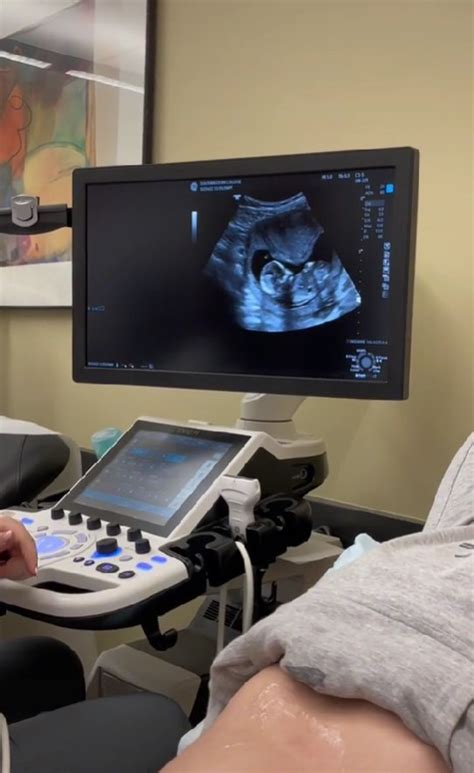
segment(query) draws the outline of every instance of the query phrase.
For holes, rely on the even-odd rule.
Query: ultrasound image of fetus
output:
[[[362,301],[351,279],[334,250],[330,250],[329,259],[314,258],[315,248],[323,233],[323,228],[314,217],[304,194],[300,193],[290,198],[277,202],[263,202],[247,196],[243,197],[236,212],[214,249],[205,270],[226,292],[231,301],[236,322],[244,329],[265,332],[287,332],[311,328],[339,318],[358,307]]]

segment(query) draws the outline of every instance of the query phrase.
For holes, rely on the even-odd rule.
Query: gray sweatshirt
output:
[[[339,571],[329,572],[310,590],[256,625],[246,634],[233,642],[216,658],[211,671],[210,703],[204,727],[208,727],[244,682],[267,666],[277,663],[296,679],[314,688],[317,692],[340,697],[363,699],[395,713],[422,740],[436,747],[456,773],[474,773],[474,520],[473,503],[474,481],[474,433],[456,455],[443,479],[423,532],[384,543]]]

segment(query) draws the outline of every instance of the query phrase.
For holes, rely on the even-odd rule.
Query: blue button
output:
[[[84,560],[84,565],[87,566],[93,565],[96,562],[93,560],[89,559],[85,561]]]
[[[387,183],[385,186],[385,192],[388,193],[393,193],[394,191],[394,184],[392,183]]]
[[[158,556],[154,556],[150,559],[154,562],[159,564],[163,564],[166,563],[168,559],[164,556],[156,555]]]
[[[57,552],[63,548],[68,544],[68,540],[64,538],[51,535],[42,535],[37,538],[36,545],[38,554],[41,555],[52,554]]]
[[[96,567],[96,571],[98,571],[104,573],[114,573],[119,571],[119,567],[116,565],[112,563],[105,562],[100,564]]]
[[[148,563],[144,562],[140,562],[136,564],[136,568],[144,571],[148,571],[152,569],[153,567]]]
[[[84,557],[82,556],[77,556],[72,560],[77,563],[82,562],[84,561]]]
[[[30,525],[34,523],[34,519],[33,519],[29,517],[24,517],[22,518],[21,519],[21,523],[25,525]]]

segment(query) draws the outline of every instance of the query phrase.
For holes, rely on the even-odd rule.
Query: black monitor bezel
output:
[[[175,424],[169,424],[139,419],[125,432],[117,442],[64,497],[59,504],[60,507],[74,512],[78,511],[89,517],[96,517],[108,522],[117,522],[128,527],[139,528],[148,533],[164,538],[169,536],[209,488],[214,483],[250,440],[252,436],[241,432],[235,432]],[[185,435],[189,437],[205,437],[220,442],[231,443],[231,447],[183,503],[169,520],[162,524],[154,522],[153,519],[115,511],[110,507],[97,507],[77,501],[81,494],[104,468],[109,465],[140,430]]]
[[[361,399],[402,400],[408,398],[417,211],[419,153],[413,147],[394,148],[218,160],[135,166],[78,169],[73,172],[73,378],[75,382],[122,385],[153,386],[172,388],[248,392]],[[87,184],[129,182],[221,178],[256,175],[317,172],[395,167],[398,194],[394,201],[393,223],[394,231],[401,235],[394,246],[392,257],[394,261],[403,261],[402,295],[407,301],[396,308],[394,322],[400,332],[399,340],[391,353],[389,380],[382,383],[362,381],[251,375],[245,374],[180,372],[151,370],[100,369],[86,365],[86,343],[87,317],[86,300],[87,272],[86,237],[87,229]]]

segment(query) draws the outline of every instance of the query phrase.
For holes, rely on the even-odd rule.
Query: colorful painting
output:
[[[41,205],[72,204],[72,173],[75,168],[95,165],[134,164],[151,161],[153,102],[145,96],[145,80],[148,94],[153,95],[154,50],[147,37],[147,30],[155,33],[157,0],[60,0],[56,3],[20,3],[16,0],[0,0],[5,37],[0,40],[0,208],[10,208],[12,196],[22,193],[39,197]],[[48,234],[16,236],[0,234],[0,306],[70,306],[72,302],[71,229],[61,229]]]
[[[88,81],[76,79],[51,67],[42,68],[2,57],[0,52],[0,207],[9,207],[12,195],[23,193],[39,196],[41,204],[72,203],[72,172],[74,168],[94,164],[94,140],[93,87]],[[7,236],[0,234],[0,272],[3,267],[53,262],[67,261],[71,259],[71,229],[62,229],[49,234],[33,236]],[[18,58],[29,58],[40,62],[48,58],[47,52],[24,50],[19,45],[12,50]]]

